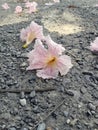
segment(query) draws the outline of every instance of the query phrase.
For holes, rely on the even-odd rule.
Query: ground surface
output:
[[[24,5],[24,3],[11,0],[7,1],[12,8],[9,12],[5,11],[0,7],[0,59],[0,89],[9,89],[34,88],[44,88],[51,87],[55,88],[55,91],[51,91],[40,93],[36,92],[28,93],[29,94],[21,92],[20,94],[14,93],[0,93],[0,130],[33,130],[33,127],[41,120],[47,117],[48,113],[52,110],[65,99],[65,102],[47,118],[44,122],[46,127],[52,127],[46,130],[98,130],[98,59],[97,55],[93,55],[87,48],[90,44],[98,35],[98,7],[94,7],[94,5],[98,4],[97,0],[80,1],[78,0],[62,0],[61,3],[50,6],[45,6],[45,0],[38,1],[38,12],[34,14],[30,15],[26,14],[24,9],[22,16],[18,16],[13,13],[15,5]],[[50,34],[54,41],[63,45],[67,50],[66,54],[70,55],[74,66],[67,75],[62,77],[60,76],[54,80],[45,80],[36,77],[36,71],[26,71],[26,66],[28,66],[26,55],[32,48],[32,44],[26,49],[22,49],[22,44],[19,38],[20,30],[30,24],[30,23],[33,20],[39,24],[44,26],[44,35]],[[21,99],[26,99],[26,105],[24,106],[21,105]],[[36,130],[45,130],[39,125],[40,129],[39,128]],[[0,0],[0,4],[4,4],[4,0]]]

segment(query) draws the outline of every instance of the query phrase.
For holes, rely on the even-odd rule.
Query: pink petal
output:
[[[63,54],[61,53],[65,51],[65,48],[60,44],[55,43],[51,38],[49,35],[45,38],[45,39],[47,46],[48,44],[48,49],[51,54],[56,55]],[[54,50],[55,50],[55,51],[54,52]]]
[[[20,33],[20,38],[22,41],[25,41],[29,44],[34,40],[33,35],[34,34],[34,36],[36,39],[39,39],[42,40],[45,38],[43,34],[43,27],[34,22],[33,20],[31,23],[26,29],[22,29]],[[28,36],[30,33],[32,37],[32,39],[30,39],[30,41],[28,41],[29,39]],[[31,40],[32,40],[32,41]]]
[[[23,28],[20,33],[20,38],[22,41],[26,41],[27,35],[27,33],[25,29]]]
[[[59,57],[58,60],[57,64],[57,68],[61,75],[66,75],[70,69],[71,67],[72,69],[72,65],[73,66],[71,62],[71,58],[70,57],[66,55],[63,55]]]
[[[98,51],[98,37],[91,43],[90,48],[90,50],[93,51]]]
[[[52,79],[57,78],[58,74],[58,70],[55,68],[49,67],[45,67],[47,68],[43,68],[42,70],[37,70],[37,75],[38,77],[42,77],[44,79],[48,79],[52,78],[54,78]]]
[[[7,3],[5,3],[1,6],[6,10],[10,8]]]
[[[30,66],[27,68],[28,70],[33,69],[37,69],[45,67],[46,63],[45,65],[45,60],[47,55],[47,51],[44,47],[41,41],[37,39],[34,46],[34,49],[28,53],[28,58],[30,59],[28,59]]]
[[[15,13],[21,13],[22,11],[22,7],[20,6],[16,6],[15,11]]]
[[[30,25],[31,30],[34,32],[35,32],[36,36],[36,38],[40,39],[41,40],[45,39],[44,35],[43,34],[43,27],[39,25],[33,21],[32,21]]]

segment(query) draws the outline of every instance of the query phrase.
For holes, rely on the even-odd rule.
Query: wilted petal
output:
[[[5,9],[6,10],[10,8],[7,3],[5,3],[2,5],[3,9]]]
[[[38,77],[42,77],[44,79],[57,78],[58,74],[58,70],[56,68],[52,67],[45,67],[47,68],[43,68],[42,70],[37,70],[37,75]]]
[[[60,44],[55,43],[51,38],[49,35],[45,38],[45,39],[47,46],[48,44],[48,49],[51,53],[52,54],[57,55],[55,54],[59,55],[57,54],[63,54],[61,53],[65,51],[65,48]]]
[[[59,57],[58,60],[57,64],[57,68],[61,75],[66,75],[70,69],[71,67],[72,69],[72,65],[73,66],[71,62],[71,58],[70,57],[66,55],[63,55]]]
[[[90,48],[90,50],[93,51],[98,51],[98,37],[91,43]]]

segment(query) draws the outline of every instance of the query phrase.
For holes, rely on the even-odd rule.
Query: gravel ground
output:
[[[7,22],[2,22],[8,14],[9,12],[5,13],[3,9],[0,17],[2,20],[0,23],[0,62],[0,89],[6,90],[17,89],[34,89],[29,93],[24,93],[23,91],[19,93],[12,93],[8,92],[4,93],[0,93],[0,130],[32,130],[40,121],[45,119],[45,121],[41,122],[34,130],[98,130],[98,67],[98,56],[93,54],[89,51],[88,47],[93,40],[98,36],[98,7],[91,6],[93,2],[93,4],[98,4],[97,1],[89,1],[78,3],[79,0],[74,1],[70,1],[62,0],[60,4],[56,4],[48,7],[44,5],[45,1],[43,3],[39,2],[39,8],[38,12],[32,15],[25,15],[20,16],[22,20],[20,21],[13,19],[14,23],[13,22],[9,24],[9,19],[4,20]],[[32,48],[32,44],[26,49],[22,49],[22,44],[19,38],[20,34],[20,30],[30,24],[30,23],[33,20],[39,24],[44,26],[44,35],[50,34],[54,41],[61,44],[65,47],[67,51],[65,53],[71,57],[74,66],[67,75],[62,77],[60,76],[56,79],[44,80],[40,78],[36,77],[36,71],[26,71],[26,67],[28,66],[26,55]],[[54,91],[40,92],[34,91],[39,88],[47,88],[51,87],[55,89]],[[9,0],[9,4],[13,4],[11,0]],[[54,108],[60,105],[56,110]],[[27,17],[27,21],[23,20]],[[52,115],[48,116],[49,112]],[[22,2],[18,4],[23,4]]]

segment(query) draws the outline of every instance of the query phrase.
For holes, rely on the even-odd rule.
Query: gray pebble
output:
[[[28,128],[25,128],[25,127],[20,130],[28,130]]]
[[[31,99],[32,98],[35,97],[36,93],[35,95],[35,91],[32,91],[30,94]]]
[[[16,130],[16,128],[15,127],[11,127],[7,130]]]
[[[27,105],[26,104],[26,99],[24,98],[25,99],[20,99],[20,104],[23,106]]]
[[[95,112],[96,106],[94,106],[91,102],[90,104],[89,102],[88,107],[90,110],[94,110]]]
[[[63,112],[63,113],[66,118],[68,116],[68,112],[66,111]]]
[[[87,91],[85,87],[81,87],[80,90],[81,93],[85,94]]]
[[[37,129],[38,130],[45,130],[46,126],[45,123],[41,123],[41,125],[40,123]]]

